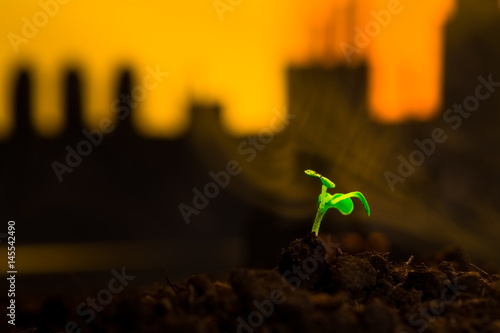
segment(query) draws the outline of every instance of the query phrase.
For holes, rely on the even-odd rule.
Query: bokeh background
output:
[[[165,275],[177,280],[204,271],[219,277],[236,267],[273,267],[281,248],[311,229],[321,184],[303,174],[304,169],[312,168],[336,182],[338,192],[362,191],[373,212],[368,218],[357,201],[352,216],[329,210],[320,229],[323,236],[330,235],[347,251],[390,250],[393,260],[425,255],[448,246],[458,246],[483,268],[498,266],[500,227],[500,134],[500,89],[497,85],[472,113],[446,120],[446,113],[475,93],[481,77],[500,83],[500,9],[498,0],[394,1],[365,0],[271,1],[78,1],[4,1],[0,2],[0,229],[4,253],[8,220],[16,220],[18,293],[68,293],[97,287],[108,281],[111,269],[124,267],[136,276],[135,287],[163,281]],[[226,170],[229,161],[236,161],[242,170],[187,221],[178,207],[194,206],[195,193],[213,180],[210,174]],[[429,139],[436,128],[441,128],[448,139],[434,148],[404,181],[389,185],[387,173],[397,174],[401,158],[408,160],[417,147],[415,140]],[[83,129],[95,134],[108,119],[115,125],[88,153],[58,177],[54,166],[67,165],[68,149],[77,149],[86,138]]]

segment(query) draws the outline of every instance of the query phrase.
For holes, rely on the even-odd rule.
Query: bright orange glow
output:
[[[374,117],[378,120],[385,122],[391,122],[409,119],[426,120],[435,115],[441,105],[442,63],[443,27],[452,12],[454,0],[441,1],[423,0],[416,2],[402,2],[400,13],[392,17],[390,22],[373,41],[370,47],[368,56],[371,66],[369,98]],[[387,7],[387,1],[379,0],[379,10]]]
[[[56,13],[30,37],[16,44],[17,54],[8,38],[2,38],[0,59],[2,80],[7,80],[7,73],[18,63],[32,64],[35,69],[35,107],[33,120],[37,130],[46,135],[59,131],[64,122],[61,106],[61,89],[62,71],[66,64],[80,66],[84,75],[85,122],[93,128],[102,117],[112,117],[112,96],[118,69],[125,65],[133,68],[137,84],[142,84],[148,67],[170,73],[155,89],[149,91],[140,104],[135,120],[140,130],[151,135],[174,135],[182,131],[187,123],[186,108],[190,97],[209,102],[218,101],[224,105],[223,122],[235,134],[253,131],[267,125],[275,109],[283,110],[285,105],[284,90],[284,46],[278,37],[283,35],[286,28],[281,28],[274,15],[282,5],[244,3],[225,13],[223,22],[210,1],[188,2],[174,1],[115,1],[102,2],[94,1],[71,1],[59,7]],[[4,36],[11,32],[23,38],[23,16],[33,23],[33,16],[43,11],[37,1],[2,3],[2,12],[10,14],[0,24]],[[12,122],[12,115],[2,106],[1,120],[5,131]]]
[[[381,122],[395,122],[409,119],[428,120],[436,114],[441,105],[443,27],[450,17],[454,9],[454,0],[435,1],[425,0],[415,2],[408,0],[338,0],[330,2],[328,7],[318,9],[314,7],[312,13],[307,11],[308,23],[304,25],[313,32],[302,51],[302,61],[319,59],[328,63],[346,63],[353,66],[364,58],[370,66],[369,80],[369,101],[372,117]]]
[[[103,117],[113,117],[112,106],[118,69],[127,66],[134,70],[135,84],[141,84],[148,73],[147,66],[170,73],[155,89],[148,90],[140,104],[134,120],[139,130],[152,136],[173,136],[183,132],[188,122],[186,108],[191,97],[208,102],[219,102],[224,106],[223,123],[235,135],[252,132],[268,125],[275,109],[286,110],[285,69],[291,64],[321,63],[329,65],[347,62],[352,65],[366,57],[371,69],[369,99],[374,119],[382,121],[398,121],[410,118],[425,120],[434,115],[440,104],[442,28],[453,8],[453,0],[434,2],[430,0],[400,1],[402,12],[392,16],[389,24],[372,37],[366,47],[360,47],[348,60],[340,45],[344,43],[356,46],[356,26],[363,30],[374,19],[371,11],[385,10],[393,0],[321,0],[313,4],[297,0],[285,1],[246,1],[218,2],[227,4],[225,13],[217,13],[212,1],[85,1],[53,0],[5,1],[0,4],[1,13],[7,13],[0,23],[0,34],[8,37],[0,40],[0,134],[7,135],[14,119],[7,104],[13,71],[20,63],[34,67],[34,125],[41,134],[48,136],[56,134],[64,127],[64,115],[61,107],[63,70],[67,64],[77,66],[83,75],[85,123],[94,128]]]
[[[325,63],[329,65],[341,63],[356,65],[363,59],[367,61],[370,67],[369,80],[369,102],[372,119],[385,123],[402,121],[410,119],[425,121],[435,116],[441,106],[442,65],[444,33],[443,28],[454,10],[455,0],[434,1],[424,0],[418,2],[389,0],[337,0],[324,2],[322,7],[312,6],[308,11],[304,11],[303,35],[299,39],[301,47],[295,49],[295,59],[303,63],[311,61]]]

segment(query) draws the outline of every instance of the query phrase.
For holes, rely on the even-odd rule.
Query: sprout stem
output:
[[[318,207],[318,208],[314,221],[312,229],[312,233],[313,231],[317,237],[318,234],[322,219],[326,212],[327,211],[322,209],[322,205],[320,204]]]

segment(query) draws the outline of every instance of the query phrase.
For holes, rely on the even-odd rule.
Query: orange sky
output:
[[[135,121],[139,130],[150,135],[173,136],[183,131],[188,123],[186,108],[191,97],[208,102],[219,102],[224,106],[223,123],[233,134],[245,134],[267,126],[275,110],[286,110],[285,69],[291,64],[322,63],[327,66],[342,63],[354,65],[364,58],[369,62],[369,99],[372,118],[383,123],[411,119],[425,120],[436,114],[441,104],[441,86],[443,26],[453,13],[454,1],[410,0],[319,0],[313,5],[298,0],[264,1],[143,1],[49,0],[48,1],[3,1],[0,5],[0,12],[4,14],[0,23],[0,33],[7,38],[0,39],[0,134],[7,135],[13,120],[8,100],[13,70],[22,63],[35,67],[35,107],[33,121],[36,128],[43,135],[54,135],[65,125],[62,109],[61,70],[67,65],[74,64],[83,69],[85,122],[88,126],[95,127],[103,117],[111,117],[117,69],[124,65],[132,67],[139,86],[149,73],[147,67],[170,73],[154,89],[148,90],[140,104]]]

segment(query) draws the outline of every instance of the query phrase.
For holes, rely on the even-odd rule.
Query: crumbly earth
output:
[[[227,281],[212,280],[205,274],[194,275],[182,283],[172,283],[168,287],[133,295],[124,295],[105,308],[82,332],[201,332],[205,333],[240,332],[298,332],[303,333],[338,332],[417,333],[426,332],[500,332],[500,275],[486,273],[467,264],[459,254],[446,256],[449,261],[437,262],[429,267],[413,260],[401,263],[390,262],[388,254],[369,252],[353,255],[344,253],[329,241],[322,242],[312,233],[294,241],[279,255],[277,268],[273,270],[243,269],[231,271]],[[59,299],[55,298],[47,301],[39,313],[27,313],[19,316],[18,325],[31,332],[79,332],[65,329],[64,325],[69,321],[69,311]]]

